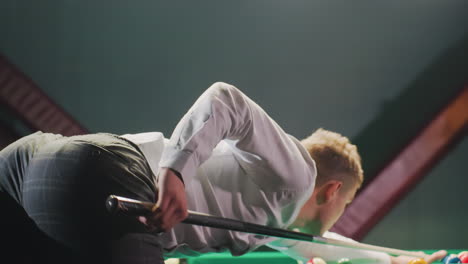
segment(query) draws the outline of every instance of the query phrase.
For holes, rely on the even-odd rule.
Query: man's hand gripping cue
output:
[[[158,193],[157,202],[152,210],[153,212],[151,215],[138,217],[139,221],[146,225],[149,230],[152,231],[164,232],[169,230],[186,218],[188,216],[187,207],[187,203],[184,184],[172,169],[168,168],[160,168],[159,176],[157,185],[158,189]]]

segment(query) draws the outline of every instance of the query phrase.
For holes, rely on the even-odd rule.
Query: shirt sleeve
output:
[[[343,258],[348,258],[352,263],[385,264],[391,264],[391,259],[389,255],[385,253],[375,251],[356,249],[338,246],[310,242],[285,239],[280,239],[267,244],[269,247],[279,251],[297,260],[305,262],[312,258],[317,257],[324,259],[328,263],[336,263]],[[349,242],[355,242],[355,241],[335,233],[329,232],[325,232],[324,237],[336,239]]]
[[[177,125],[168,143],[165,148],[159,166],[164,167],[169,167],[180,172],[186,184],[195,174],[197,169],[211,154],[213,150],[221,140],[226,140],[227,143],[235,148],[235,155],[244,165],[262,167],[255,169],[256,178],[264,175],[276,175],[278,181],[282,181],[302,187],[306,184],[309,188],[315,183],[315,164],[304,148],[300,148],[297,141],[283,131],[267,114],[264,110],[234,86],[220,82],[214,84],[202,94]],[[286,179],[292,175],[297,175],[297,179]]]

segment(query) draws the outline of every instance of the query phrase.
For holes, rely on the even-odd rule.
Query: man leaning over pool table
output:
[[[342,214],[346,205],[352,201],[363,180],[360,157],[356,148],[346,137],[320,128],[310,136],[300,141],[288,134],[259,106],[234,86],[219,82],[214,84],[203,93],[177,125],[170,139],[165,139],[161,134],[152,134],[153,140],[145,140],[145,134],[123,135],[139,145],[152,168],[156,168],[158,193],[157,208],[151,216],[138,218],[150,230],[161,229],[165,231],[158,237],[162,252],[167,257],[193,256],[209,252],[218,252],[229,250],[234,256],[241,255],[262,245],[267,245],[299,260],[307,260],[313,257],[319,257],[329,261],[336,261],[342,258],[366,260],[373,263],[407,263],[412,257],[392,257],[384,253],[352,249],[335,246],[268,237],[184,224],[178,225],[187,215],[187,209],[233,219],[275,227],[293,229],[316,235],[347,240],[346,238],[328,231]],[[439,251],[424,258],[430,263],[445,256],[446,251]],[[163,142],[158,149],[142,145],[158,139]],[[320,98],[310,98],[312,103]]]

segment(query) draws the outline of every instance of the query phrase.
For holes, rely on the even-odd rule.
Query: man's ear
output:
[[[319,191],[317,194],[317,203],[320,205],[328,202],[334,200],[337,196],[343,184],[341,181],[331,180],[321,186]]]

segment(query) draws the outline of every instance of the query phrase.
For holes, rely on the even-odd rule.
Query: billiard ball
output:
[[[307,261],[307,264],[326,264],[326,263],[322,258],[314,257],[316,258],[312,258]]]
[[[314,262],[314,264],[327,264],[325,260],[321,258],[320,258],[316,257],[318,258],[313,258]]]
[[[178,264],[180,263],[180,259],[176,258],[171,258],[164,260],[164,263],[167,264]]]
[[[408,262],[408,264],[427,264],[427,263],[424,259],[420,258],[416,259],[414,259]]]
[[[458,258],[462,259],[462,257],[467,256],[468,256],[468,251],[463,251],[458,254]]]
[[[352,264],[352,262],[347,258],[342,258],[336,263],[341,264]]]
[[[451,255],[446,255],[445,257],[441,259],[441,262],[444,263],[447,261],[450,256]]]
[[[462,254],[460,258],[461,263],[468,263],[468,254]]]
[[[447,254],[441,261],[443,262],[441,263],[445,263],[450,259],[458,256],[455,254]]]
[[[447,257],[446,258],[444,262],[444,264],[453,263],[459,263],[460,261],[460,259],[455,255],[456,256],[451,255]]]

